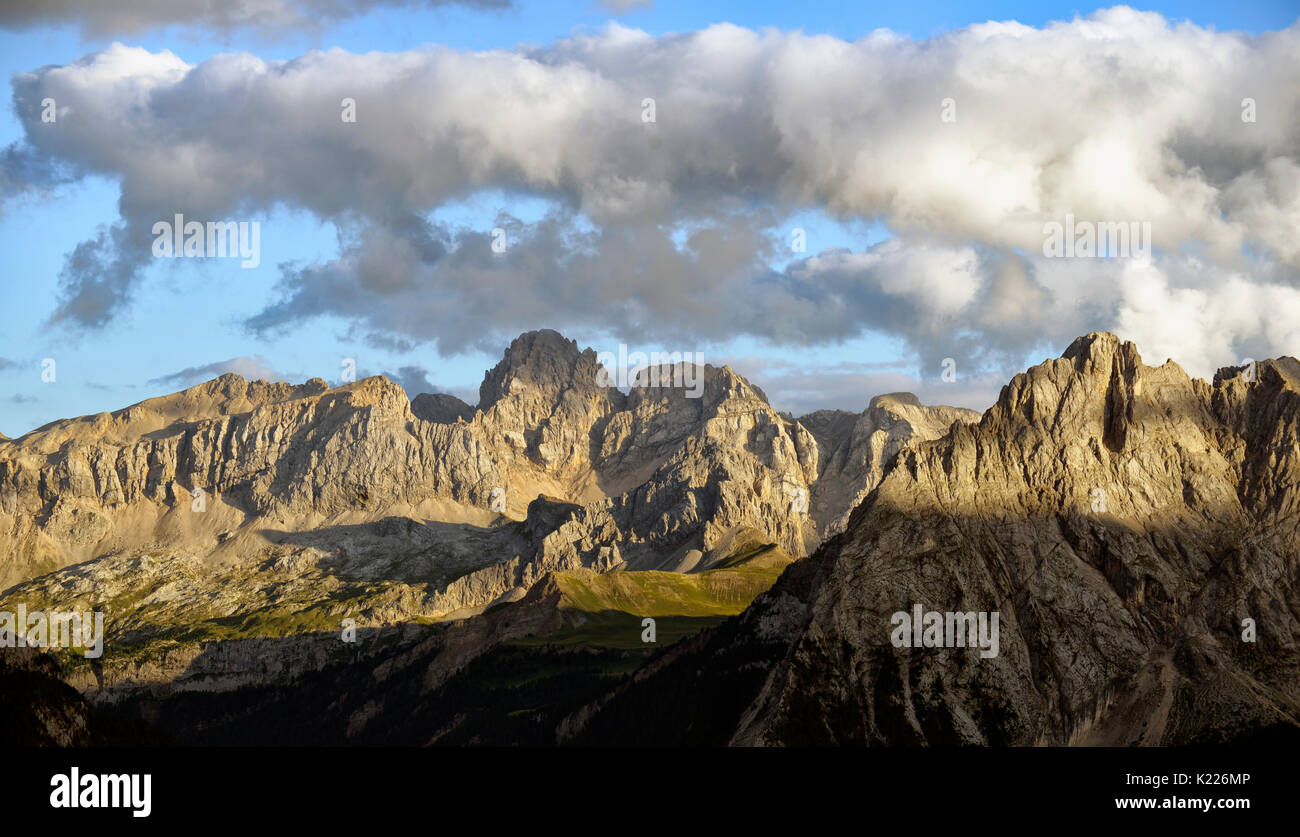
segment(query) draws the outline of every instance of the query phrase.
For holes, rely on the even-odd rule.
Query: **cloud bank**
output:
[[[535,49],[465,52],[436,47],[401,53],[312,52],[282,63],[239,52],[191,66],[173,54],[117,45],[70,64],[20,74],[12,84],[27,143],[13,155],[119,179],[121,217],[68,254],[55,321],[77,329],[103,326],[127,305],[150,258],[151,224],[179,212],[196,219],[259,219],[280,205],[307,211],[338,229],[339,258],[280,267],[278,301],[247,320],[255,334],[297,328],[322,314],[344,317],[378,341],[430,342],[444,353],[490,348],[538,324],[683,345],[751,335],[780,345],[830,345],[873,331],[905,339],[925,375],[951,357],[970,373],[1018,366],[1026,353],[1096,329],[1115,329],[1159,362],[1169,355],[1200,375],[1245,356],[1300,352],[1300,24],[1256,37],[1210,30],[1121,7],[1040,28],[989,22],[920,42],[882,30],[855,41],[726,25],[660,38],[615,24]],[[1043,226],[1070,216],[1091,221],[1150,221],[1155,254],[1150,260],[1045,258]],[[810,210],[886,224],[893,236],[869,249],[790,252],[791,214]],[[540,198],[551,210],[535,224],[502,215],[491,230],[438,223],[434,212],[483,190]],[[41,101],[57,101],[58,123],[41,123]],[[345,121],[345,98],[355,104],[355,122]]]

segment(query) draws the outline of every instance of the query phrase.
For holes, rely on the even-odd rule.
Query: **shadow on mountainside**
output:
[[[328,526],[304,531],[260,530],[261,534],[274,543],[310,547],[324,553],[317,563],[319,569],[352,581],[390,580],[411,583],[428,583],[440,588],[477,569],[497,563],[525,550],[527,541],[518,522],[506,520],[500,525],[485,527],[464,523],[446,523],[393,516],[367,523]]]

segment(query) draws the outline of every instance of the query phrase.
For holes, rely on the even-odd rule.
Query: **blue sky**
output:
[[[395,372],[404,367],[421,367],[434,387],[475,401],[477,383],[500,353],[471,350],[444,357],[428,342],[404,351],[374,346],[344,316],[330,315],[268,335],[250,334],[242,322],[279,299],[277,264],[308,264],[340,256],[335,227],[299,207],[284,206],[263,217],[261,267],[247,271],[230,261],[179,260],[150,263],[132,292],[131,303],[102,329],[77,329],[48,323],[60,300],[59,277],[68,253],[118,216],[119,183],[96,175],[45,193],[18,196],[0,214],[0,246],[5,254],[0,289],[0,431],[15,437],[53,419],[113,409],[179,388],[174,373],[238,357],[259,359],[269,369],[294,381],[319,376],[337,384],[341,358],[354,357],[362,373]],[[593,2],[524,2],[507,9],[383,10],[307,35],[238,32],[215,36],[184,27],[90,40],[69,24],[0,32],[0,68],[7,78],[48,65],[66,64],[117,41],[155,51],[169,49],[192,66],[220,53],[245,50],[266,59],[291,59],[311,49],[399,52],[434,43],[462,50],[512,49],[521,44],[545,46],[576,31],[599,31],[611,18],[655,36],[699,30],[717,22],[828,34],[850,42],[883,27],[919,41],[987,20],[1014,20],[1033,26],[1089,14],[1093,9],[1053,2],[873,3],[841,2],[657,2],[617,15]],[[874,392],[868,388],[918,376],[917,361],[902,337],[869,330],[858,336],[809,347],[780,346],[756,336],[728,336],[684,348],[704,351],[709,362],[731,359],[740,371],[762,379],[761,367],[852,367],[863,388],[839,387],[828,393],[803,392],[793,383],[772,397],[778,407],[797,410],[823,406],[833,396],[846,409],[861,410]],[[1283,29],[1297,20],[1296,2],[1162,3],[1149,8],[1172,20],[1252,33]],[[826,208],[804,209],[782,227],[800,226],[807,231],[809,255],[831,248],[864,249],[890,236],[886,222],[869,219],[836,220]],[[480,229],[491,227],[498,212],[506,211],[529,223],[540,218],[547,204],[489,189],[467,201],[444,206],[433,214],[437,220]],[[25,127],[11,107],[0,115],[0,147],[25,141]],[[581,345],[606,346],[616,337],[587,328],[564,330]],[[984,407],[995,390],[985,386],[953,393],[951,401]],[[1024,359],[1035,361],[1062,346],[1047,336]],[[42,382],[40,365],[45,357],[57,360],[56,382]],[[770,262],[779,271],[788,259],[777,257]],[[563,324],[537,321],[536,328]]]

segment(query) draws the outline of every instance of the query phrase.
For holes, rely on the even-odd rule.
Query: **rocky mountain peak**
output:
[[[869,401],[868,409],[885,408],[900,406],[911,407],[923,407],[922,403],[917,396],[909,392],[895,392],[875,396]]]
[[[377,375],[344,384],[331,390],[323,380],[315,378],[302,386],[311,388],[315,381],[325,385],[322,391],[314,394],[328,395],[326,399],[343,403],[352,408],[377,407],[396,410],[402,412],[409,409],[410,402],[403,388],[385,376]]]
[[[1300,361],[1294,358],[1284,357],[1261,360],[1238,366],[1221,367],[1215,374],[1213,383],[1217,386],[1222,381],[1237,379],[1247,384],[1257,380],[1267,386],[1272,386],[1300,391]]]
[[[500,363],[487,372],[480,387],[480,401],[473,421],[486,435],[489,446],[502,453],[499,458],[511,463],[521,459],[525,468],[543,467],[557,483],[545,486],[529,481],[534,488],[565,494],[563,485],[578,482],[590,469],[590,435],[594,425],[625,402],[621,393],[598,382],[599,365],[594,350],[579,351],[576,343],[549,329],[524,333],[507,348]]]
[[[1062,358],[1070,358],[1112,356],[1124,345],[1131,345],[1109,332],[1091,332],[1074,339],[1062,354]]]
[[[1128,443],[1128,429],[1135,424],[1135,409],[1157,409],[1176,421],[1205,424],[1209,387],[1204,381],[1193,379],[1172,359],[1157,368],[1145,365],[1135,345],[1106,332],[1095,332],[1076,339],[1059,358],[1049,359],[1017,375],[1003,388],[997,402],[985,415],[983,424],[1002,427],[1009,433],[1013,427],[1029,426],[1054,438],[1078,441],[1082,432],[1101,428],[1097,436],[1113,451]],[[1142,432],[1155,432],[1159,426],[1153,425]]]
[[[760,405],[770,410],[770,404],[764,391],[728,366],[696,365],[684,362],[676,365],[665,365],[656,370],[644,369],[639,371],[629,391],[629,409],[644,403],[666,400],[676,407],[697,415],[727,413],[729,406],[741,411],[751,410]]]
[[[411,411],[423,420],[441,424],[453,424],[459,421],[471,421],[477,409],[457,397],[446,393],[421,393],[411,400]]]
[[[512,393],[535,392],[554,401],[563,390],[573,386],[596,388],[596,372],[598,368],[595,352],[591,350],[581,351],[574,340],[569,340],[549,328],[523,333],[511,343],[498,364],[486,373],[480,388],[479,408],[486,411]]]

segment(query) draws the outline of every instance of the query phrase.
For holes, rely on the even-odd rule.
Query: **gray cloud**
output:
[[[236,2],[213,2],[209,0],[6,0],[0,7],[0,28],[19,30],[48,25],[71,24],[79,26],[85,35],[98,37],[137,33],[174,25],[228,32],[238,29],[252,29],[266,34],[310,28],[362,15],[377,9],[422,8],[456,5],[484,8],[502,8],[510,5],[510,0],[240,0]]]
[[[0,151],[0,211],[4,211],[17,197],[29,195],[42,196],[50,194],[56,187],[73,182],[79,177],[79,173],[59,160],[38,151],[31,146],[14,142]]]
[[[428,369],[418,364],[411,364],[398,367],[396,371],[386,370],[377,373],[366,370],[359,372],[358,377],[365,377],[375,374],[383,375],[403,388],[408,398],[413,399],[422,393],[439,394],[450,394],[473,405],[479,396],[476,388],[453,387],[449,388],[437,385],[430,378]],[[496,346],[496,354],[500,352],[502,346]]]
[[[396,372],[387,371],[383,373],[386,377],[398,384],[406,391],[408,398],[413,398],[422,393],[438,393],[443,391],[436,387],[428,377],[428,370],[418,365],[401,366]]]
[[[653,0],[599,0],[599,5],[616,14],[625,14],[642,9],[647,9],[653,7]]]
[[[128,222],[100,228],[94,238],[81,242],[66,256],[59,278],[63,300],[51,319],[54,323],[70,321],[78,325],[96,327],[105,325],[126,302],[139,271],[147,261],[149,253],[136,246],[140,231],[137,225]]]
[[[1037,29],[1013,23],[986,23],[921,42],[882,32],[855,41],[725,26],[658,38],[616,25],[543,48],[469,53],[435,47],[400,54],[313,52],[283,63],[230,53],[191,67],[173,54],[119,46],[14,78],[14,101],[32,153],[121,181],[121,219],[69,254],[56,321],[81,328],[103,325],[127,304],[147,256],[152,222],[170,217],[256,219],[278,206],[305,209],[338,229],[339,258],[282,268],[279,300],[247,322],[259,334],[298,327],[317,315],[341,315],[378,345],[435,343],[441,353],[487,348],[538,324],[684,344],[751,335],[779,344],[817,345],[877,330],[906,339],[924,373],[949,356],[970,371],[1017,365],[1024,354],[1096,328],[1112,328],[1202,374],[1248,350],[1260,356],[1300,347],[1300,343],[1300,25],[1258,37],[1208,30],[1120,7]],[[1044,225],[1069,213],[1082,220],[1151,220],[1157,252],[1152,261],[1044,259]],[[813,207],[845,219],[883,220],[897,237],[866,251],[830,251],[769,268],[789,239],[788,216]],[[494,254],[491,231],[455,228],[428,220],[438,208],[485,189],[542,198],[552,210],[534,225],[502,216],[508,249]],[[48,95],[60,103],[57,132],[39,124],[39,101]],[[343,97],[356,99],[357,123],[339,119]],[[1256,99],[1258,122],[1242,123],[1240,102]],[[955,99],[957,122],[940,120],[945,98]]]
[[[25,191],[42,185],[51,186],[57,182],[53,169],[57,161],[53,160],[47,155],[39,154],[34,148],[14,142],[5,147],[0,153],[0,199],[11,197]]]
[[[309,317],[334,314],[361,320],[365,326],[436,341],[443,354],[475,349],[497,354],[503,341],[542,322],[561,321],[567,326],[613,331],[633,340],[656,335],[696,344],[711,330],[785,331],[781,324],[730,325],[718,306],[739,304],[730,295],[747,291],[752,273],[766,270],[759,258],[769,247],[748,216],[738,216],[694,236],[679,250],[664,229],[652,226],[584,232],[576,228],[572,214],[557,212],[531,227],[509,218],[497,219],[508,235],[506,253],[494,253],[490,232],[446,229],[425,222],[399,236],[380,226],[341,241],[340,259],[283,272],[283,300],[249,320],[253,330],[264,333],[298,324]]]
[[[199,366],[190,367],[149,381],[149,385],[157,385],[186,387],[203,382],[227,373],[234,373],[250,380],[282,381],[291,377],[273,369],[262,355],[240,356]]]

